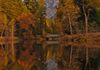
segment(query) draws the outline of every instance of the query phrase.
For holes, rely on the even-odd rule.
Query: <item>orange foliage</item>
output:
[[[25,43],[21,46],[26,49],[23,50],[22,49],[19,57],[18,62],[21,66],[25,68],[29,68],[32,67],[32,66],[37,64],[38,58],[37,53],[36,53],[34,48],[33,50],[33,42],[23,42]]]
[[[32,26],[34,27],[36,22],[35,21],[35,17],[30,13],[22,13],[17,19],[17,20],[19,23],[22,29],[28,29],[30,24]]]
[[[28,68],[34,65],[36,65],[37,59],[36,55],[35,54],[31,55],[30,56],[28,51],[27,53],[24,52],[23,51],[24,55],[21,55],[20,60],[19,58],[18,63],[24,67],[24,68]]]

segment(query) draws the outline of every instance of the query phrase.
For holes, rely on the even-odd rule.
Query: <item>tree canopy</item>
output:
[[[0,0],[0,11],[6,14],[8,18],[13,19],[11,18],[16,18],[18,16],[23,12],[27,12],[28,10],[27,9],[23,4],[21,0]]]

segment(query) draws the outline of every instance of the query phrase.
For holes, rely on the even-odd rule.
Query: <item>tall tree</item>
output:
[[[62,2],[61,0],[58,8],[58,12],[57,10],[58,14],[57,20],[58,18],[61,23],[62,21],[61,25],[63,25],[62,29],[60,29],[66,33],[64,34],[70,34],[71,35],[75,33],[75,34],[80,31],[77,31],[79,30],[78,26],[79,25],[77,20],[79,16],[79,12],[80,12],[79,8],[74,2],[74,0],[62,0]],[[71,46],[70,51],[69,64],[69,68],[71,66],[72,60],[73,46]],[[61,48],[63,51],[62,47]],[[76,15],[77,15],[77,16],[76,17]],[[78,29],[77,29],[77,28],[78,28]]]
[[[82,19],[84,24],[84,31],[86,39],[88,36],[87,35],[89,30],[88,26],[89,28],[89,21],[88,23],[89,19],[89,16],[88,18],[89,12],[89,8],[88,10],[89,4],[88,0],[78,0],[76,1],[79,6],[81,10],[81,14],[82,12],[83,14],[82,13],[83,17]],[[88,63],[89,59],[88,55],[89,49],[88,51],[88,46],[85,44],[86,49],[85,47],[86,52],[85,50],[86,56],[86,62],[84,66],[84,70],[88,69],[87,68]],[[87,42],[87,41],[86,40],[86,42]]]
[[[10,32],[11,31],[10,35],[11,33],[12,41],[12,48],[11,46],[12,52],[12,61],[15,61],[15,56],[14,43],[13,41],[14,37],[14,25],[17,15],[18,17],[21,13],[26,12],[28,12],[27,8],[24,6],[21,0],[0,0],[0,11],[6,15],[8,21],[6,23],[3,27],[3,31],[2,29],[3,33],[7,28],[8,30],[8,25],[10,25],[11,28],[9,28]]]
[[[43,28],[43,24],[45,23],[44,20],[45,20],[44,15],[45,8],[44,5],[44,0],[41,2],[41,0],[36,1],[38,0],[24,0],[24,2],[27,7],[30,11],[35,17],[36,19],[36,23],[35,30],[36,34],[42,34]],[[41,28],[42,28],[42,29],[41,30]]]

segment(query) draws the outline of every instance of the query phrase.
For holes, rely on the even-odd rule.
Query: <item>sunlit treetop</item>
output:
[[[37,2],[38,2],[40,6],[44,6],[44,1],[46,0],[37,0]]]
[[[100,0],[89,0],[89,3],[98,10],[100,11]]]
[[[28,12],[27,8],[24,6],[21,0],[0,0],[0,5],[1,11],[7,15],[10,19],[15,18],[23,12]]]

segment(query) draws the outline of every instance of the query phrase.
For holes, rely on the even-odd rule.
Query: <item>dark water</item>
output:
[[[16,44],[16,49],[18,49],[18,51],[16,51],[17,59],[20,59],[22,57],[23,59],[23,56],[27,58],[28,59],[25,61],[29,62],[28,60],[33,59],[33,61],[28,64],[32,64],[31,69],[34,70],[35,70],[34,68],[37,68],[35,69],[38,70],[84,70],[85,65],[86,61],[86,49],[84,45],[84,47],[80,46],[67,45],[67,44],[65,45],[61,43],[51,43],[43,42],[39,43],[38,41],[33,41],[27,40],[29,41],[21,41],[20,43]],[[99,59],[100,55],[100,49],[98,48],[89,48],[88,51],[88,63],[86,69],[87,70],[96,70],[96,69],[99,65],[100,57]],[[21,55],[22,52],[27,54],[24,55]],[[71,46],[72,48],[72,55],[71,52]],[[27,52],[24,51],[29,51]],[[71,57],[71,61],[70,59]]]
[[[13,49],[11,48],[12,46],[13,45],[9,44],[0,45],[2,50],[0,50],[0,62],[1,60],[0,64],[1,68],[0,70],[29,70],[85,70],[84,67],[85,69],[86,57],[86,48],[81,46],[79,46],[67,45],[67,44],[65,45],[61,43],[52,43],[42,42],[30,40],[23,40],[19,42],[15,44],[14,43],[14,55],[12,51]],[[100,49],[98,48],[89,48],[88,51],[88,63],[86,67],[86,70],[96,70],[100,65]],[[72,55],[71,52],[71,47],[72,49]]]

